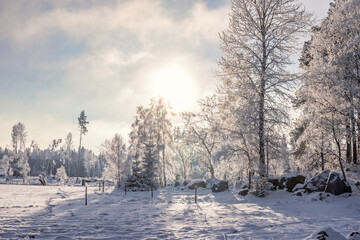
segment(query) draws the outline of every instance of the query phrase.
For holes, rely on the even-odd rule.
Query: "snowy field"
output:
[[[155,191],[153,200],[149,192],[130,192],[125,197],[124,192],[108,188],[105,193],[99,192],[97,187],[88,187],[88,205],[84,206],[84,187],[15,185],[0,184],[0,239],[157,239],[304,239],[320,228],[330,227],[346,236],[353,231],[359,230],[360,222],[360,193],[354,193],[350,198],[346,195],[328,198],[322,201],[312,201],[313,195],[305,197],[295,197],[284,191],[277,191],[264,198],[257,198],[252,196],[240,197],[230,191],[221,193],[213,193],[207,189],[199,189],[198,204],[194,203],[194,191],[169,188]]]

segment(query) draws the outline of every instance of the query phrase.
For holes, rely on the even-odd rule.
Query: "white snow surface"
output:
[[[355,193],[350,196],[346,194],[327,198],[323,201],[310,201],[305,197],[296,197],[285,191],[276,191],[263,198],[253,196],[239,197],[236,192],[227,191],[219,193],[213,193],[208,189],[198,188],[198,203],[194,203],[194,190],[169,187],[154,192],[154,199],[149,192],[128,192],[126,196],[122,190],[107,188],[104,194],[96,187],[88,187],[88,206],[84,205],[84,186],[39,186],[0,184],[0,239],[26,239],[30,238],[41,239],[303,239],[310,236],[319,229],[330,227],[344,236],[354,231],[359,231],[360,221],[360,193]]]

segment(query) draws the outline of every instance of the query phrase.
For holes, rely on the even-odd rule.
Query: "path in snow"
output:
[[[0,239],[15,239],[28,237],[38,239],[64,239],[68,238],[77,239],[273,239],[303,239],[319,228],[328,226],[345,235],[360,227],[360,195],[356,194],[349,198],[342,196],[330,198],[328,201],[312,202],[300,197],[296,198],[285,192],[276,192],[265,198],[248,197],[243,199],[238,197],[230,192],[214,193],[207,189],[199,189],[198,205],[194,203],[193,190],[164,189],[155,192],[155,197],[151,200],[149,192],[130,192],[125,196],[123,192],[109,190],[105,193],[98,192],[96,187],[89,187],[89,193],[88,206],[84,206],[84,187],[35,186],[17,185],[0,185]]]

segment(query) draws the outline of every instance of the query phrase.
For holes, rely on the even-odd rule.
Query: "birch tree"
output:
[[[118,189],[121,185],[121,179],[125,178],[127,167],[127,148],[125,143],[123,139],[119,134],[115,134],[115,136],[110,140],[106,140],[103,144],[103,149],[102,153],[104,154],[107,161],[107,164],[105,168],[104,174],[108,177],[115,179]]]
[[[265,154],[267,131],[270,127],[281,130],[288,121],[288,111],[290,94],[298,75],[287,71],[287,67],[292,63],[290,56],[296,52],[296,44],[300,34],[307,30],[311,19],[310,15],[304,11],[299,3],[295,0],[232,0],[229,28],[220,34],[221,48],[223,56],[219,61],[220,71],[219,76],[222,81],[219,88],[219,93],[223,95],[227,101],[240,103],[233,112],[228,110],[228,114],[242,113],[248,118],[244,123],[251,123],[252,129],[252,134],[256,139],[256,145],[259,173],[260,177],[266,177]],[[234,121],[238,124],[242,122]]]

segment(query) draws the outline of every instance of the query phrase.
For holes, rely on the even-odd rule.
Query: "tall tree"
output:
[[[82,159],[81,158],[82,154],[83,156],[82,145],[82,135],[84,135],[88,132],[87,127],[86,125],[90,123],[86,120],[87,118],[86,114],[85,116],[85,110],[81,111],[80,115],[78,118],[78,126],[80,129],[80,138],[78,154],[78,163],[77,170],[79,171],[78,174],[83,175],[85,174],[80,170],[84,168]]]
[[[357,40],[360,36],[358,27],[360,23],[360,0],[337,0],[332,3],[327,17],[322,21],[320,26],[314,27],[311,40],[304,43],[301,65],[305,72],[302,88],[297,92],[299,105],[303,112],[301,120],[306,127],[303,134],[309,135],[309,133],[316,131],[320,133],[321,138],[318,138],[318,150],[322,155],[328,153],[328,161],[336,157],[339,167],[343,170],[344,180],[346,177],[342,167],[344,162],[357,164],[358,152],[358,148],[360,105],[360,48]],[[345,152],[345,159],[343,159],[342,152]],[[305,152],[312,149],[304,148]],[[324,142],[326,147],[324,152],[323,144]]]
[[[26,129],[25,131],[25,126],[23,123],[19,122],[20,123],[15,124],[12,129],[12,135],[11,133],[13,148],[15,153],[18,153],[18,149],[20,151],[24,151],[25,149],[25,145],[27,134]]]
[[[287,123],[290,92],[298,75],[288,72],[286,67],[293,63],[290,58],[295,51],[296,42],[300,33],[304,32],[309,25],[311,16],[304,11],[296,0],[232,0],[229,28],[220,34],[221,48],[224,54],[219,63],[221,70],[220,76],[222,81],[219,91],[227,97],[223,99],[241,103],[234,113],[241,112],[250,118],[246,122],[256,121],[252,124],[257,138],[256,150],[259,163],[259,175],[265,177],[266,173],[265,162],[265,154],[267,131],[270,127],[281,129]],[[235,124],[242,124],[240,121]]]
[[[137,107],[137,114],[134,122],[132,125],[132,130],[130,134],[130,141],[129,154],[132,159],[133,165],[133,175],[136,174],[142,179],[146,174],[147,169],[144,158],[145,154],[150,154],[147,158],[152,154],[155,154],[154,166],[150,169],[158,171],[156,174],[157,178],[162,186],[166,186],[166,171],[168,158],[166,156],[165,151],[171,144],[172,140],[171,123],[170,119],[171,113],[168,105],[161,99],[151,99],[150,104],[148,108],[141,106]]]

